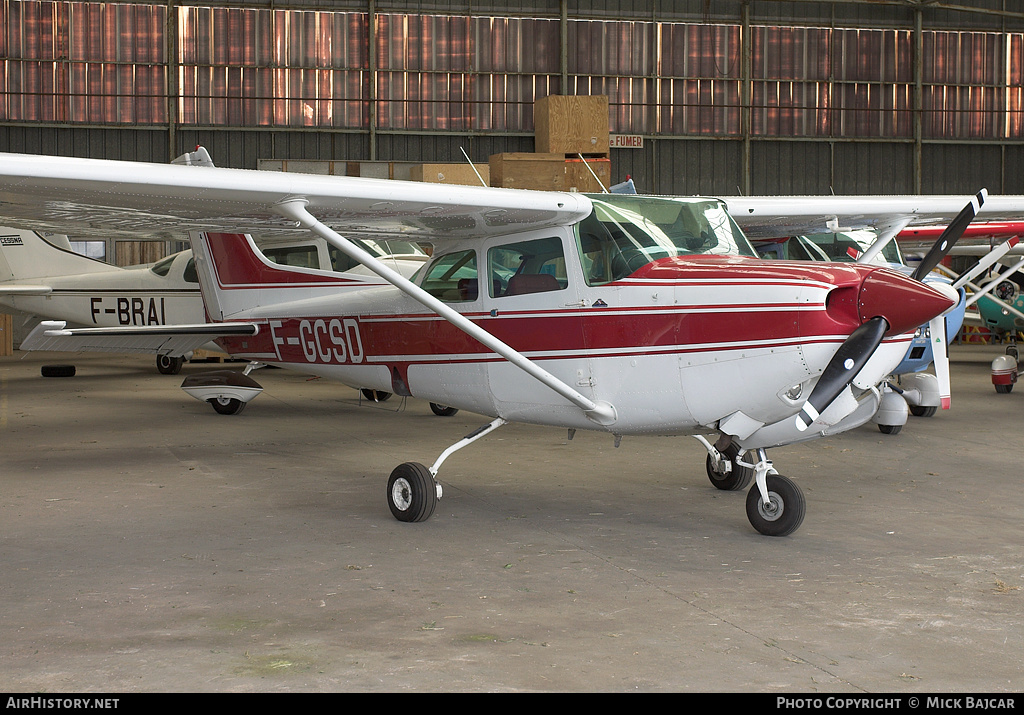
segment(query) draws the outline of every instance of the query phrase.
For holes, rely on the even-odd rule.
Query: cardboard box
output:
[[[559,153],[505,153],[489,156],[490,185],[496,187],[543,190],[567,190],[564,155]]]
[[[471,166],[465,163],[440,163],[436,164],[424,164],[414,165],[411,169],[411,180],[435,183],[477,186],[489,185],[489,164],[475,164]],[[479,178],[475,172],[479,172]]]
[[[542,153],[579,154],[609,154],[609,97],[601,95],[578,96],[550,95],[534,101],[535,150]]]
[[[565,160],[566,189],[587,193],[600,193],[611,186],[611,163],[609,158],[585,158],[584,160],[569,158]]]
[[[13,320],[11,314],[0,314],[0,356],[9,356],[13,355]]]

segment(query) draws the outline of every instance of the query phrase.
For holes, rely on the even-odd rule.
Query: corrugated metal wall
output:
[[[972,193],[983,185],[994,193],[1024,193],[1024,137],[1014,136],[1004,142],[964,140],[952,141],[874,138],[789,138],[746,135],[710,138],[661,135],[646,138],[643,149],[612,149],[613,181],[631,175],[641,190],[653,193],[730,195],[745,191],[753,194],[898,193]],[[89,126],[0,123],[0,150],[161,162],[200,143],[207,147],[219,165],[254,169],[262,159],[366,160],[444,162],[462,161],[462,148],[476,161],[485,161],[490,154],[534,150],[529,133],[405,132],[266,128]],[[742,21],[746,4],[749,24],[914,29],[915,11],[911,4],[841,3],[808,0],[792,2],[740,2],[591,0],[530,0],[513,10],[518,17],[626,19],[638,22],[657,20],[734,24]],[[1019,4],[998,0],[974,2],[971,11],[923,8],[920,21],[923,28],[972,29],[996,32],[1024,32],[1024,12],[1006,10]],[[377,12],[424,12],[510,15],[509,7],[501,3],[461,2],[396,2],[380,0],[372,4]],[[299,2],[245,2],[246,6],[261,8],[298,6],[333,10],[367,11],[368,1],[306,0]]]

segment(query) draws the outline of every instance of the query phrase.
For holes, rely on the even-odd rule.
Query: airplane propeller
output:
[[[875,316],[861,324],[844,342],[828,364],[796,417],[796,428],[804,432],[854,379],[880,345],[889,325],[883,316]],[[938,238],[911,276],[915,280],[923,282],[962,235],[985,201],[987,190],[982,189],[959,213]],[[943,409],[949,409],[951,392],[944,314],[929,319],[929,329],[936,375],[939,384],[940,400]],[[932,286],[955,301],[959,300],[946,285],[937,284]]]
[[[975,217],[983,204],[987,195],[987,189],[982,189],[961,211],[946,228],[936,241],[917,267],[912,275],[915,280],[923,280],[933,270],[962,235],[970,223]]]
[[[796,419],[796,426],[801,431],[806,430],[837,397],[855,377],[868,361],[880,344],[888,327],[887,321],[881,317],[875,317],[865,322],[855,330],[840,347],[826,367]]]

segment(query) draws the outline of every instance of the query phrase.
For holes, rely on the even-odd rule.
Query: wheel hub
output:
[[[412,506],[412,489],[410,483],[404,478],[397,478],[392,487],[392,500],[396,507],[402,511],[406,511]]]
[[[765,520],[774,521],[780,518],[784,512],[784,505],[778,495],[771,491],[767,504],[762,499],[758,504],[758,510],[760,514]]]

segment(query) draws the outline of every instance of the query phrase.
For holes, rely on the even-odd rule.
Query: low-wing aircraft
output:
[[[493,421],[445,449],[430,467],[408,461],[391,472],[386,491],[389,509],[402,522],[429,519],[442,493],[437,473],[449,456],[510,421],[607,432],[617,443],[624,434],[694,435],[707,447],[707,473],[715,487],[734,491],[755,482],[746,499],[748,520],[764,535],[790,535],[804,519],[805,500],[796,483],[777,473],[765,450],[854,428],[868,420],[878,407],[879,384],[905,354],[915,328],[953,307],[955,296],[888,269],[868,264],[769,263],[758,258],[721,200],[571,194],[332,177],[4,154],[0,160],[0,221],[21,224],[32,221],[78,235],[140,226],[157,235],[190,233],[210,325],[174,327],[177,336],[219,334],[219,343],[233,354],[333,378],[354,386],[419,397],[492,417]],[[278,265],[263,257],[251,235],[292,235],[309,231],[371,270],[376,279],[359,279]],[[434,244],[433,257],[410,281],[351,242],[350,238],[391,235]],[[83,340],[145,338],[146,328],[60,330]],[[947,222],[963,203],[957,199],[938,212]],[[191,387],[218,390],[217,379]],[[1011,207],[1024,213],[1024,199]]]
[[[36,231],[12,228],[0,228],[0,304],[10,309],[47,319],[63,319],[81,326],[154,326],[168,324],[201,322],[204,318],[202,299],[190,250],[175,254],[154,264],[132,268],[120,268],[76,253],[45,238]],[[162,373],[177,374],[185,357],[165,355],[157,356],[157,367]]]
[[[204,322],[205,313],[194,261],[191,250],[178,252],[151,264],[127,267],[118,267],[73,252],[65,236],[49,239],[32,230],[0,227],[0,305],[48,320],[59,320],[81,327],[150,327]],[[335,271],[351,271],[367,275],[364,268],[316,237],[276,241],[263,247],[263,255],[276,263]],[[360,245],[375,256],[389,258],[389,263],[405,276],[411,275],[423,265],[428,256],[417,246],[409,242],[363,240]],[[176,375],[193,348],[185,352],[169,349],[155,351],[158,371]],[[208,341],[203,347],[220,351],[219,347]],[[54,342],[51,349],[63,349]]]
[[[48,321],[62,321],[80,327],[138,327],[201,323],[206,316],[191,250],[181,251],[150,264],[118,267],[74,252],[66,234],[40,234],[37,230],[0,227],[0,305]],[[299,267],[368,275],[365,268],[316,237],[287,237],[262,247],[263,254],[272,262]],[[387,257],[392,267],[407,277],[420,268],[428,256],[419,246],[407,241],[366,240],[359,241],[362,249],[379,258]],[[184,352],[158,346],[144,350],[155,354],[158,371],[165,374],[178,374],[195,347],[221,350],[215,343],[207,341]],[[174,159],[171,164],[198,167],[215,167],[207,150],[201,146]],[[384,395],[368,391],[365,396],[376,402]],[[50,349],[65,350],[59,341],[50,341]]]

